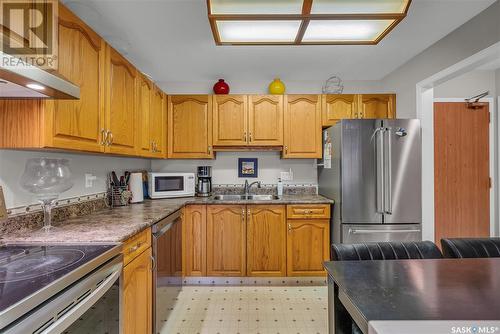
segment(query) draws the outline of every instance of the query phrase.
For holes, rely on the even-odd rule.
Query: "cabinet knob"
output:
[[[211,154],[212,152],[212,147],[210,146],[208,146],[208,153]]]
[[[247,134],[248,133],[244,132],[244,142],[247,142]]]
[[[113,143],[113,135],[111,131],[109,129],[107,132],[107,146],[111,146]]]
[[[285,153],[288,153],[288,146],[285,145],[284,150],[285,148]]]
[[[249,142],[252,142],[252,134],[250,131],[249,136]]]

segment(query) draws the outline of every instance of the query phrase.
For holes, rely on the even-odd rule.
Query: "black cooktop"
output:
[[[52,285],[57,281],[68,274],[89,263],[116,246],[117,245],[107,245],[93,244],[91,245],[12,245],[0,246],[0,315],[10,307],[30,296]],[[97,266],[103,263],[96,263]]]

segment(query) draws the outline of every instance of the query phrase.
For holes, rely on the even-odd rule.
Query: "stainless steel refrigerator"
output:
[[[331,239],[337,243],[349,243],[387,241],[412,241],[421,240],[421,224],[422,220],[421,203],[421,132],[420,121],[415,119],[400,119],[396,120],[378,119],[376,120],[344,120],[325,130],[323,134],[324,160],[318,163],[319,193],[335,201],[332,218]]]

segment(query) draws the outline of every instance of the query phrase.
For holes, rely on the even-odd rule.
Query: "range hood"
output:
[[[28,65],[14,66],[8,66],[4,64],[20,62],[17,58],[0,51],[0,59],[3,59],[0,63],[0,98],[40,98],[63,99],[80,99],[80,88],[72,83],[35,66]]]

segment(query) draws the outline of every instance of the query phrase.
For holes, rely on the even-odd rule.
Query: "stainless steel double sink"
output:
[[[247,200],[260,200],[264,201],[269,200],[274,200],[279,199],[279,197],[275,195],[236,195],[230,194],[232,195],[216,195],[212,198],[215,200],[226,201]]]

